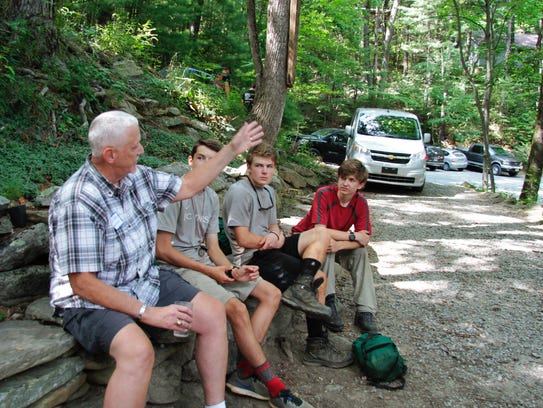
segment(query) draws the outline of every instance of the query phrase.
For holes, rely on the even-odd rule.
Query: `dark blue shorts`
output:
[[[299,234],[295,234],[286,238],[283,247],[279,249],[272,249],[254,252],[253,256],[246,264],[258,265],[260,276],[273,284],[283,292],[295,281],[301,270],[302,260],[298,252],[298,246]]]
[[[88,351],[92,353],[109,352],[110,345],[115,335],[128,324],[136,322],[152,337],[157,335],[165,330],[140,323],[134,318],[123,313],[107,309],[75,308],[68,308],[63,311],[63,328],[68,332]],[[160,268],[160,288],[159,299],[156,306],[166,306],[172,304],[177,300],[192,300],[199,290],[187,282],[178,274],[173,271]]]

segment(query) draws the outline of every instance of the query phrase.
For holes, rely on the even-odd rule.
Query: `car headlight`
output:
[[[368,155],[371,153],[370,149],[360,144],[356,143],[355,143],[353,147],[354,152],[361,154]]]
[[[417,160],[425,160],[426,158],[426,154],[423,150],[412,155],[412,159]]]

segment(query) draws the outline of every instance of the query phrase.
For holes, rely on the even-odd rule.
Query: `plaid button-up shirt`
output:
[[[100,280],[150,305],[155,305],[158,299],[159,291],[158,269],[154,264],[157,223],[157,210],[162,211],[175,196],[181,185],[181,180],[176,176],[155,171],[147,167],[137,165],[137,171],[125,177],[118,188],[109,183],[87,159],[86,163],[65,183],[52,200],[49,212],[49,227],[50,245],[49,262],[52,273],[50,289],[51,305],[62,308],[102,308],[74,294],[69,282],[68,274],[79,272],[94,272]]]

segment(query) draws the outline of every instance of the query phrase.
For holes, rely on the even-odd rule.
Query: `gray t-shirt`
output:
[[[253,187],[248,179],[242,179],[231,186],[225,195],[223,206],[223,219],[226,227],[225,230],[231,244],[235,265],[241,265],[246,264],[251,258],[256,249],[245,248],[238,245],[234,234],[233,227],[243,226],[248,227],[250,232],[257,235],[263,236],[269,233],[269,226],[277,223],[276,196],[274,189],[268,185],[263,188]]]
[[[213,264],[210,260],[206,253],[202,256],[198,253],[201,246],[205,246],[205,238],[206,234],[217,234],[219,231],[219,225],[218,221],[219,213],[219,202],[217,194],[211,188],[206,187],[204,191],[196,195],[191,198],[170,204],[163,213],[158,213],[158,230],[169,232],[174,234],[172,243],[173,247],[193,259],[208,264]]]

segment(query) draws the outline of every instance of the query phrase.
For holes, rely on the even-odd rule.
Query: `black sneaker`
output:
[[[341,368],[349,366],[353,363],[354,359],[352,351],[345,351],[337,350],[329,340],[325,337],[307,338],[306,349],[303,358],[303,364],[311,366],[324,366],[332,368]]]
[[[369,312],[356,312],[354,322],[355,325],[361,329],[363,333],[367,332],[368,333],[376,333],[378,332],[373,313]]]
[[[343,331],[344,325],[338,312],[337,309],[334,295],[327,295],[325,304],[331,309],[332,314],[328,320],[324,322],[325,325],[330,331],[338,333]]]
[[[282,302],[288,306],[296,310],[300,310],[304,312],[309,316],[327,321],[330,317],[332,312],[329,307],[319,303],[312,289],[312,275],[300,275],[292,285],[282,293]]]
[[[312,405],[298,397],[294,396],[287,388],[278,394],[278,396],[269,400],[269,405],[273,408],[314,408]]]

